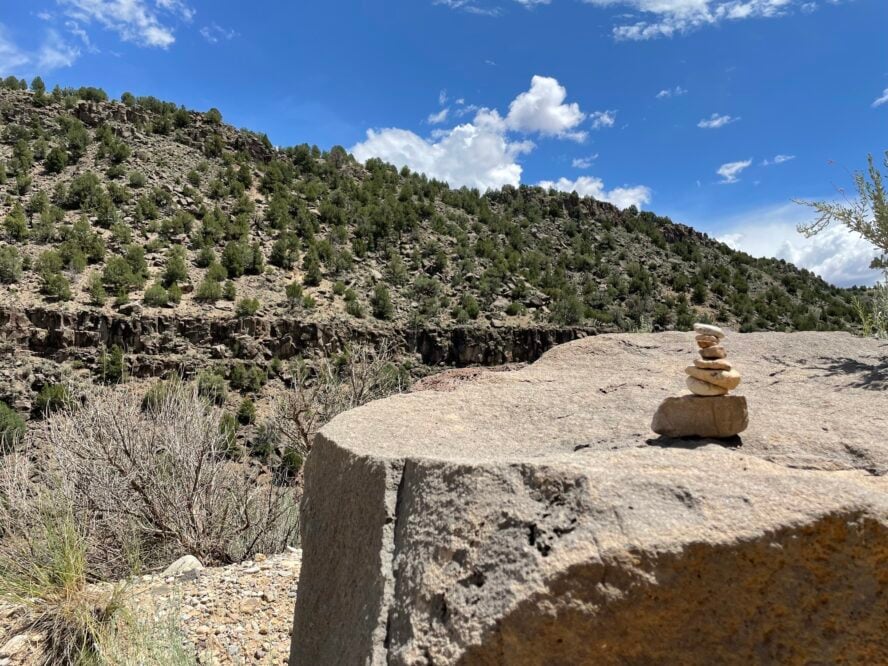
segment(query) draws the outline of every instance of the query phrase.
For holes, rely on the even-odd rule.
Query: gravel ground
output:
[[[180,618],[182,635],[189,647],[193,647],[201,664],[224,665],[286,664],[289,652],[294,603],[301,564],[301,550],[292,550],[285,553],[266,557],[258,554],[254,560],[224,567],[195,570],[173,577],[159,575],[139,577],[130,586],[131,599],[139,608],[174,609]],[[36,663],[38,656],[39,636],[11,634],[16,614],[15,609],[0,607],[0,666],[19,666]]]

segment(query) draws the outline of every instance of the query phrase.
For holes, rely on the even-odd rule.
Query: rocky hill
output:
[[[552,345],[592,333],[634,330],[687,329],[694,320],[716,320],[746,330],[848,329],[854,321],[851,294],[783,261],[754,259],[687,227],[649,213],[534,187],[507,188],[482,195],[373,160],[362,166],[338,146],[327,152],[306,145],[276,149],[265,136],[228,126],[218,111],[193,112],[167,102],[125,94],[113,102],[98,88],[31,90],[8,78],[0,91],[0,219],[0,315],[4,381],[0,399],[23,411],[34,409],[37,392],[72,372],[83,378],[118,379],[106,371],[112,354],[129,376],[151,377],[174,371],[189,375],[209,367],[226,379],[244,370],[272,374],[274,363],[353,340],[395,339],[402,352],[418,355],[414,364],[485,364],[532,360]]]

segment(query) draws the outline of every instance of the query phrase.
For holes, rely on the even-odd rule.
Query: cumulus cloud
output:
[[[535,148],[528,136],[552,137],[577,140],[578,126],[586,117],[577,104],[566,102],[567,91],[555,78],[534,76],[528,90],[518,95],[509,106],[509,111],[504,117],[496,109],[478,108],[458,99],[453,109],[447,107],[427,118],[428,123],[443,124],[450,115],[458,117],[473,115],[470,122],[464,122],[452,128],[436,128],[428,138],[409,130],[397,128],[369,130],[365,140],[354,146],[351,152],[361,161],[376,157],[400,166],[405,166],[456,186],[476,187],[482,190],[520,184],[522,169],[517,159]]]
[[[888,88],[885,88],[881,96],[874,100],[872,104],[872,108],[876,108],[887,103],[888,103]]]
[[[688,91],[680,86],[676,86],[672,88],[663,89],[658,92],[656,96],[657,99],[664,99],[673,97],[684,96]]]
[[[150,47],[167,48],[175,42],[174,30],[170,24],[170,19],[189,21],[194,17],[194,10],[180,0],[156,0],[153,6],[145,0],[57,0],[63,8],[66,15],[83,24],[96,23],[109,30],[116,32],[123,40]]]
[[[810,270],[829,282],[838,286],[871,285],[881,279],[881,272],[869,267],[872,260],[878,253],[874,246],[841,226],[833,226],[811,238],[806,238],[797,231],[797,224],[811,221],[811,211],[805,207],[794,204],[783,204],[751,211],[722,221],[718,226],[723,229],[717,236],[718,240],[754,256],[779,258]]]
[[[732,123],[739,121],[740,117],[733,117],[729,115],[721,115],[717,113],[713,113],[709,118],[705,118],[700,120],[697,125],[698,127],[706,129],[715,129],[720,128]]]
[[[393,128],[368,131],[366,140],[353,147],[351,152],[362,162],[374,156],[400,166],[407,165],[412,169],[456,186],[474,187],[483,190],[497,188],[507,184],[518,186],[523,168],[515,161],[519,156],[532,150],[533,144],[527,141],[513,142],[507,138],[499,123],[476,117],[475,122],[464,124],[442,132],[428,140],[408,130]]]
[[[606,190],[603,182],[599,177],[581,176],[574,181],[563,177],[556,181],[540,181],[539,186],[548,189],[553,189],[566,192],[576,192],[581,196],[588,196],[611,203],[620,208],[626,208],[633,205],[639,207],[650,202],[651,192],[649,188],[644,186],[627,186]]]
[[[726,184],[732,184],[738,182],[740,173],[752,164],[752,159],[726,163],[720,166],[716,172],[722,179],[719,183]]]
[[[450,129],[438,128],[425,138],[412,131],[398,128],[369,130],[365,140],[352,147],[351,151],[359,161],[376,158],[420,172],[456,187],[465,186],[486,190],[521,183],[522,168],[517,159],[535,149],[535,143],[519,135],[577,139],[578,127],[587,117],[577,104],[566,102],[567,92],[556,79],[534,76],[529,90],[518,95],[509,106],[509,111],[504,117],[496,110],[465,105],[464,100],[455,100],[454,115],[459,117],[468,109],[475,109],[473,119]],[[600,178],[584,176],[572,181],[566,178],[539,183],[544,187],[570,191],[608,201],[622,207],[647,203],[650,199],[650,190],[643,186],[629,186],[607,190]],[[574,168],[588,168],[597,155],[573,159]],[[431,123],[441,114],[441,123],[446,119],[449,106],[426,119]]]
[[[549,77],[533,76],[529,90],[518,95],[511,103],[505,121],[509,129],[529,134],[538,133],[547,136],[556,136],[582,141],[586,133],[574,130],[586,117],[577,103],[564,103],[568,92],[556,79]]]

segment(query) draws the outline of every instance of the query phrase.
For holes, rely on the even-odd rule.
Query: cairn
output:
[[[658,434],[674,438],[687,437],[730,438],[742,432],[748,427],[748,409],[745,397],[728,394],[741,383],[741,375],[727,358],[727,353],[723,343],[726,334],[720,327],[699,323],[694,325],[695,338],[701,358],[694,360],[693,365],[686,368],[686,385],[693,395],[667,398],[659,407],[653,418],[652,430]]]

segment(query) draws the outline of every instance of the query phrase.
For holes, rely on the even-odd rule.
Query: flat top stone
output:
[[[705,335],[710,335],[720,339],[725,337],[725,333],[720,327],[708,324],[700,323],[695,323],[693,326],[694,331],[698,334]]]
[[[706,441],[663,441],[649,429],[652,417],[663,398],[686,394],[684,369],[696,356],[692,333],[673,332],[656,334],[625,334],[590,337],[552,349],[534,364],[514,373],[485,373],[477,380],[448,393],[420,392],[392,397],[340,415],[322,430],[323,435],[355,453],[391,459],[415,458],[475,462],[582,464],[588,455],[659,444],[675,448],[705,445]],[[731,335],[731,359],[743,369],[744,383],[733,393],[748,399],[750,424],[737,451],[792,468],[832,471],[863,470],[878,476],[888,471],[888,342],[862,339],[843,333],[752,333]]]

